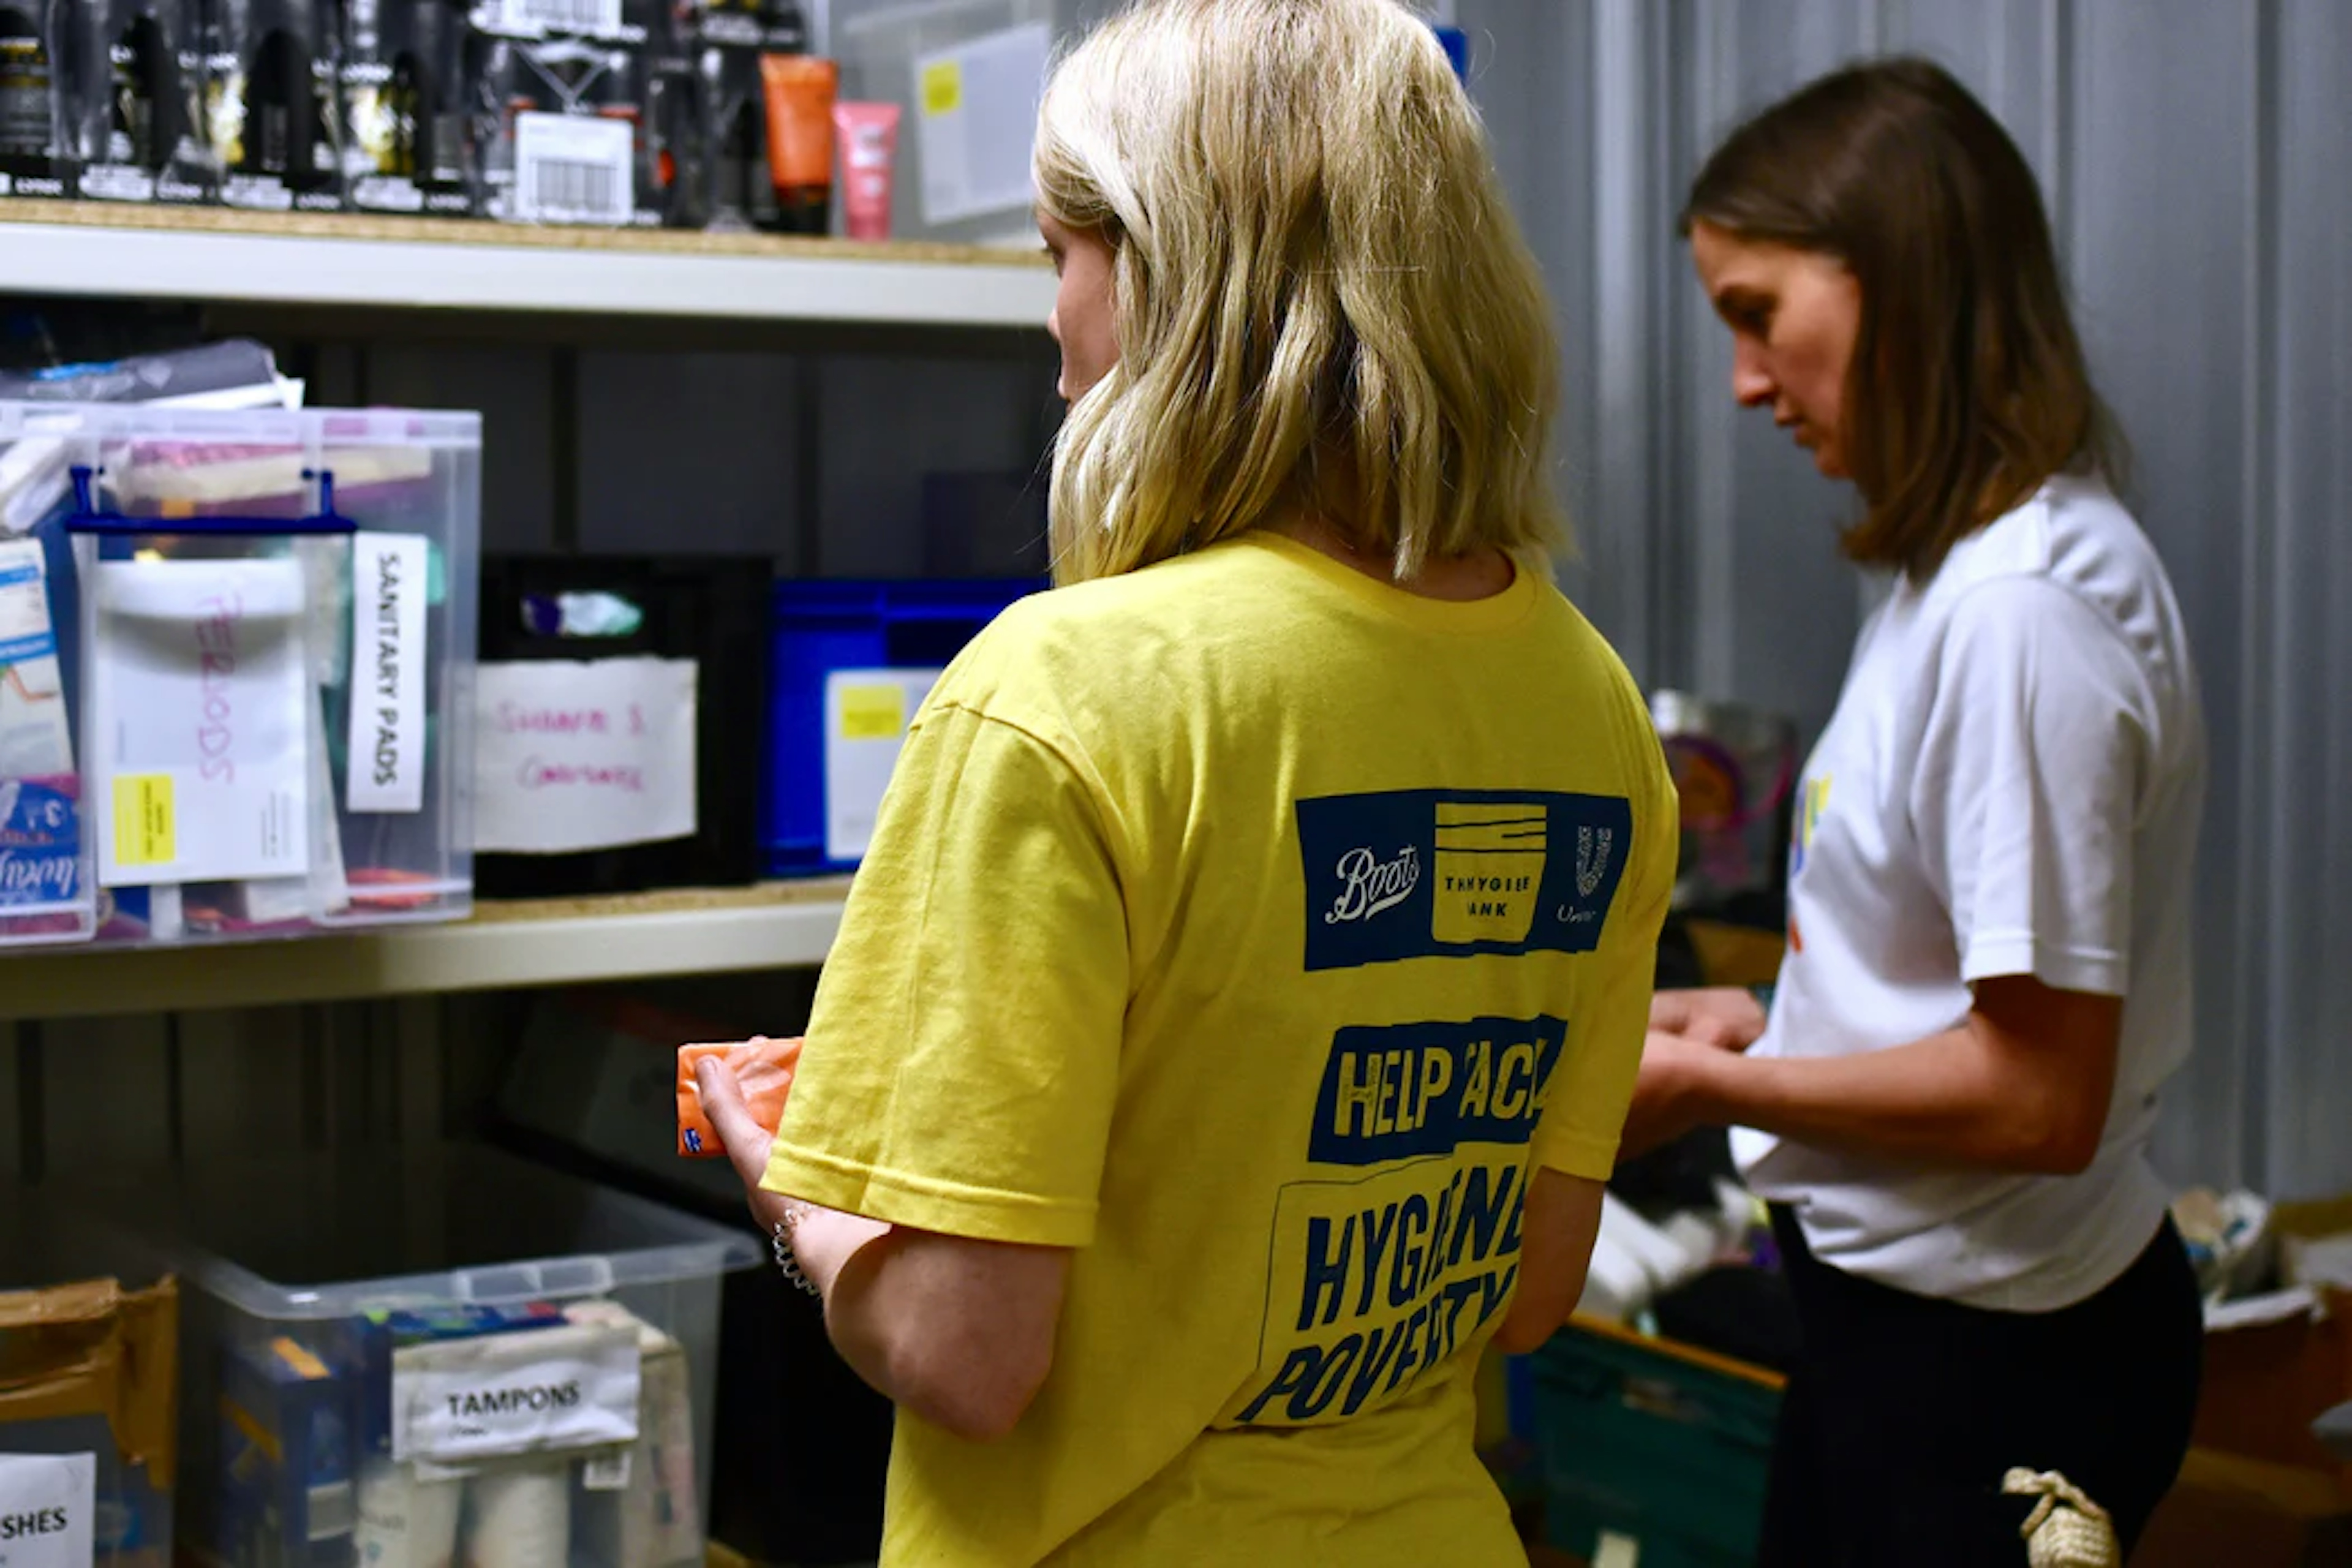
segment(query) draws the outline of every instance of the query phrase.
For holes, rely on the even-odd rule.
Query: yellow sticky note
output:
[[[921,100],[925,114],[935,117],[954,112],[961,107],[962,90],[961,60],[950,58],[934,61],[922,69],[920,84]]]
[[[121,775],[114,781],[113,805],[116,863],[123,868],[168,864],[176,859],[173,779],[168,774]]]
[[[906,691],[898,685],[844,686],[840,691],[840,737],[846,741],[885,741],[898,738],[906,726]]]

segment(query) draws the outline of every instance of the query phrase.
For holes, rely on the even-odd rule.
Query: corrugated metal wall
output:
[[[1683,187],[1707,146],[1743,113],[1859,54],[1916,49],[1948,64],[2003,118],[2044,180],[2097,372],[2137,451],[2135,498],[2185,601],[2211,712],[2215,782],[2202,862],[2198,1057],[2175,1089],[2160,1147],[2169,1174],[2305,1194],[2352,1187],[2352,616],[2340,613],[2352,576],[2352,7],[2326,0],[1462,0],[1461,19],[1486,33],[1478,90],[1561,305],[1572,389],[1568,470],[1589,544],[1579,592],[1643,676],[1781,709],[1816,730],[1832,707],[1862,602],[1830,539],[1852,501],[1727,395],[1728,339],[1709,319],[1671,224]]]

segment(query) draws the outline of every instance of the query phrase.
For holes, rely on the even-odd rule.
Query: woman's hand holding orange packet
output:
[[[778,1039],[757,1037],[740,1043],[684,1045],[677,1048],[677,1098],[679,1154],[691,1158],[718,1157],[726,1152],[719,1136],[704,1111],[695,1073],[698,1062],[714,1057],[733,1072],[753,1117],[771,1135],[779,1128],[803,1043],[802,1038]]]

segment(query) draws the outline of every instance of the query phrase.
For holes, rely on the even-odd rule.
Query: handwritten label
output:
[[[89,1568],[95,1552],[96,1460],[92,1454],[57,1456],[0,1455],[0,1563],[10,1568]]]
[[[101,562],[89,583],[97,611],[89,667],[100,886],[112,888],[307,876],[310,863],[310,742],[317,701],[304,642],[306,584],[299,562],[274,559]]]
[[[569,853],[685,837],[696,832],[697,667],[694,661],[637,657],[601,660],[490,662],[480,667],[477,688],[478,731],[475,770],[475,847],[480,852]]]
[[[352,537],[352,658],[347,805],[352,813],[412,814],[422,810],[425,768],[426,612],[430,560],[428,542],[420,535],[360,532]]]

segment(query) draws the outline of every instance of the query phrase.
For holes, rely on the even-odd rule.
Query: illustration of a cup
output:
[[[1547,808],[1536,803],[1439,803],[1436,807],[1433,939],[1441,944],[1522,943],[1529,934],[1542,886],[1548,845]]]

